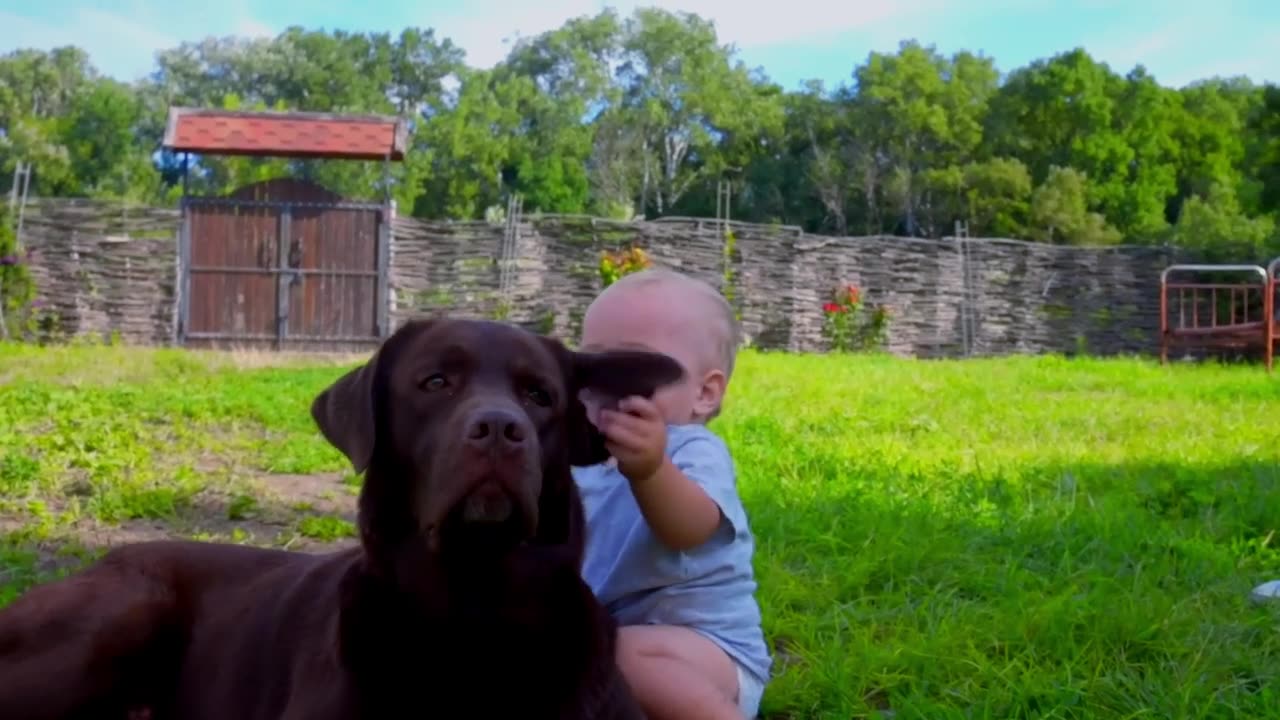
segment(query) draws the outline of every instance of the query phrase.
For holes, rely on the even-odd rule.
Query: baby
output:
[[[646,714],[658,720],[755,718],[772,662],[763,635],[752,565],[753,539],[742,503],[737,495],[733,462],[725,444],[705,426],[719,412],[733,368],[738,341],[737,323],[727,302],[713,287],[669,270],[648,270],[624,276],[599,295],[585,313],[581,338],[583,351],[633,348],[662,352],[681,362],[687,374],[682,383],[663,388],[652,398],[624,397],[612,408],[605,399],[583,396],[591,420],[602,432],[613,457],[608,463],[573,470],[589,520],[583,576],[619,625],[618,663]]]

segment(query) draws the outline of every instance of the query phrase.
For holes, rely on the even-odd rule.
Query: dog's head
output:
[[[664,355],[633,351],[582,353],[508,324],[481,320],[433,319],[408,323],[387,339],[368,363],[344,375],[315,399],[311,412],[325,438],[346,455],[357,472],[367,471],[360,501],[360,537],[370,554],[419,540],[430,553],[467,555],[500,552],[523,543],[581,545],[581,511],[569,466],[594,464],[608,459],[603,439],[588,420],[578,395],[583,389],[614,397],[652,394],[657,387],[680,380],[683,372],[678,362]]]

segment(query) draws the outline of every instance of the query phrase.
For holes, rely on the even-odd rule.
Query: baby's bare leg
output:
[[[713,642],[693,630],[676,626],[639,625],[619,627],[617,656],[620,668],[645,712],[653,720],[743,720],[737,704],[738,688],[737,671],[732,659]]]

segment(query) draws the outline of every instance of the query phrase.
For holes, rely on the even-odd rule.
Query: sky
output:
[[[1001,72],[1080,46],[1121,74],[1142,63],[1162,84],[1176,87],[1209,76],[1247,75],[1256,81],[1280,82],[1280,0],[895,0],[756,0],[656,0],[645,3],[591,0],[405,0],[218,0],[209,4],[195,0],[0,0],[0,54],[21,47],[50,48],[70,43],[85,48],[100,71],[122,80],[135,80],[152,70],[155,51],[212,35],[272,35],[293,24],[310,28],[397,32],[405,26],[431,27],[463,48],[471,65],[489,67],[504,58],[511,40],[555,28],[571,17],[596,14],[607,5],[626,15],[639,4],[693,12],[714,22],[721,42],[734,45],[741,59],[790,90],[815,77],[831,88],[849,80],[853,67],[874,51],[893,52],[902,39],[915,39],[946,54],[968,49],[993,58]]]

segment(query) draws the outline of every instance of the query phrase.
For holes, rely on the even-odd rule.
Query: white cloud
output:
[[[749,8],[734,0],[627,0],[604,2],[600,0],[552,0],[539,4],[488,0],[469,5],[466,16],[431,13],[420,22],[436,28],[439,34],[449,38],[466,50],[468,63],[474,66],[491,67],[505,58],[515,38],[533,36],[560,26],[570,18],[597,14],[607,7],[613,7],[625,18],[639,6],[651,6],[673,11],[691,12],[714,22],[719,40],[744,48],[818,39],[849,31],[887,25],[929,9],[941,9],[947,0],[864,0],[860,2],[831,3],[827,0],[792,0]],[[901,29],[889,29],[890,33],[900,33]]]
[[[1213,76],[1247,75],[1256,80],[1275,79],[1280,73],[1280,58],[1273,49],[1280,46],[1280,29],[1265,22],[1242,22],[1240,18],[1234,18],[1217,6],[1188,6],[1180,7],[1175,19],[1148,28],[1135,36],[1132,28],[1115,27],[1086,45],[1091,55],[1108,63],[1115,72],[1124,73],[1141,63],[1164,85],[1178,87],[1193,81]]]
[[[1256,35],[1251,43],[1235,47],[1231,53],[1225,57],[1204,64],[1196,76],[1181,79],[1182,83],[1211,76],[1229,77],[1245,74],[1256,82],[1267,81],[1275,82],[1280,80],[1280,53],[1276,53],[1276,48],[1280,48],[1280,27],[1273,26]]]
[[[133,13],[112,12],[93,8],[77,8],[59,16],[56,20],[32,18],[0,10],[0,47],[49,49],[67,45],[76,45],[86,50],[94,64],[112,74],[125,73],[124,79],[133,79],[146,73],[152,65],[154,51],[177,43],[176,38],[154,28],[150,24],[132,19]]]
[[[927,43],[955,34],[948,30],[958,21],[1000,23],[1012,16],[1039,23],[1036,34],[1047,39],[1067,33],[1071,44],[1080,44],[1121,73],[1140,63],[1148,67],[1162,83],[1177,84],[1210,74],[1247,74],[1258,79],[1280,78],[1280,37],[1275,27],[1243,20],[1249,14],[1225,12],[1236,0],[1219,0],[1215,6],[1185,0],[1169,0],[1174,9],[1148,17],[1141,23],[1096,23],[1078,39],[1074,30],[1043,25],[1060,13],[1114,7],[1119,0],[960,0],[859,0],[837,3],[826,0],[787,0],[769,3],[734,0],[548,0],[543,4],[510,0],[477,0],[462,10],[443,11],[425,6],[413,16],[398,18],[385,11],[366,16],[344,13],[355,25],[376,18],[378,30],[395,30],[400,23],[431,27],[463,48],[472,66],[491,67],[504,58],[518,36],[533,36],[560,26],[570,18],[594,15],[611,5],[625,18],[641,5],[695,13],[714,22],[720,42],[737,46],[747,57],[776,57],[782,48],[797,48],[797,56],[781,64],[787,72],[818,76],[836,48],[847,48],[851,58],[872,49],[892,51],[900,38],[915,37]],[[17,47],[50,48],[71,43],[87,50],[94,65],[120,79],[135,79],[153,70],[155,51],[208,35],[272,36],[280,31],[256,17],[270,0],[221,0],[215,5],[177,5],[165,0],[119,0],[114,4],[71,3],[55,12],[36,3],[17,5],[0,1],[0,52]],[[1000,44],[984,51],[1002,58]],[[804,47],[823,48],[810,54]]]
[[[466,51],[468,65],[489,68],[504,59],[517,38],[532,36],[557,28],[570,18],[595,14],[598,10],[597,3],[592,0],[547,0],[541,3],[525,2],[514,3],[491,0],[469,3],[466,15],[442,15],[437,12],[428,13],[418,24],[435,28],[437,35],[447,37]]]
[[[185,39],[192,39],[190,32],[178,34],[168,27],[199,28],[198,35],[228,33],[252,36],[269,36],[275,34],[272,29],[255,19],[249,11],[247,0],[236,0],[216,6],[177,10],[172,6],[153,4],[145,0],[135,0],[109,10],[92,7],[74,7],[47,17],[34,17],[0,9],[0,51],[15,48],[49,49],[60,46],[75,45],[87,51],[92,63],[106,74],[125,80],[134,80],[154,70],[155,53],[159,50],[175,46]],[[169,23],[175,11],[180,13],[181,22]]]
[[[253,38],[272,37],[277,34],[276,30],[256,18],[251,8],[252,0],[223,0],[222,7],[212,6],[223,16],[232,18],[232,34]],[[210,6],[206,6],[208,12]]]
[[[1177,87],[1196,81],[1215,77],[1228,78],[1236,76],[1246,76],[1256,82],[1280,80],[1280,62],[1272,51],[1263,50],[1246,56],[1233,57],[1196,66],[1192,69],[1181,72],[1168,74],[1160,78],[1161,82]]]
[[[274,37],[277,33],[272,28],[261,22],[251,17],[243,17],[237,23],[235,29],[234,34],[241,36],[253,38],[261,38]]]
[[[671,11],[690,12],[713,21],[720,40],[743,48],[788,43],[830,36],[849,31],[865,29],[903,19],[930,7],[939,8],[946,3],[941,0],[864,0],[860,2],[831,2],[827,0],[790,0],[746,7],[738,0],[653,0],[642,2],[629,1],[615,4],[621,13],[630,13],[636,6],[654,6]]]
[[[1178,83],[1169,68],[1185,69],[1191,73],[1200,64],[1184,56],[1179,57],[1181,50],[1196,45],[1197,23],[1184,18],[1178,21],[1164,24],[1135,35],[1131,28],[1115,28],[1082,43],[1093,58],[1107,64],[1114,73],[1125,74],[1139,64],[1155,75],[1158,82],[1167,85]]]

